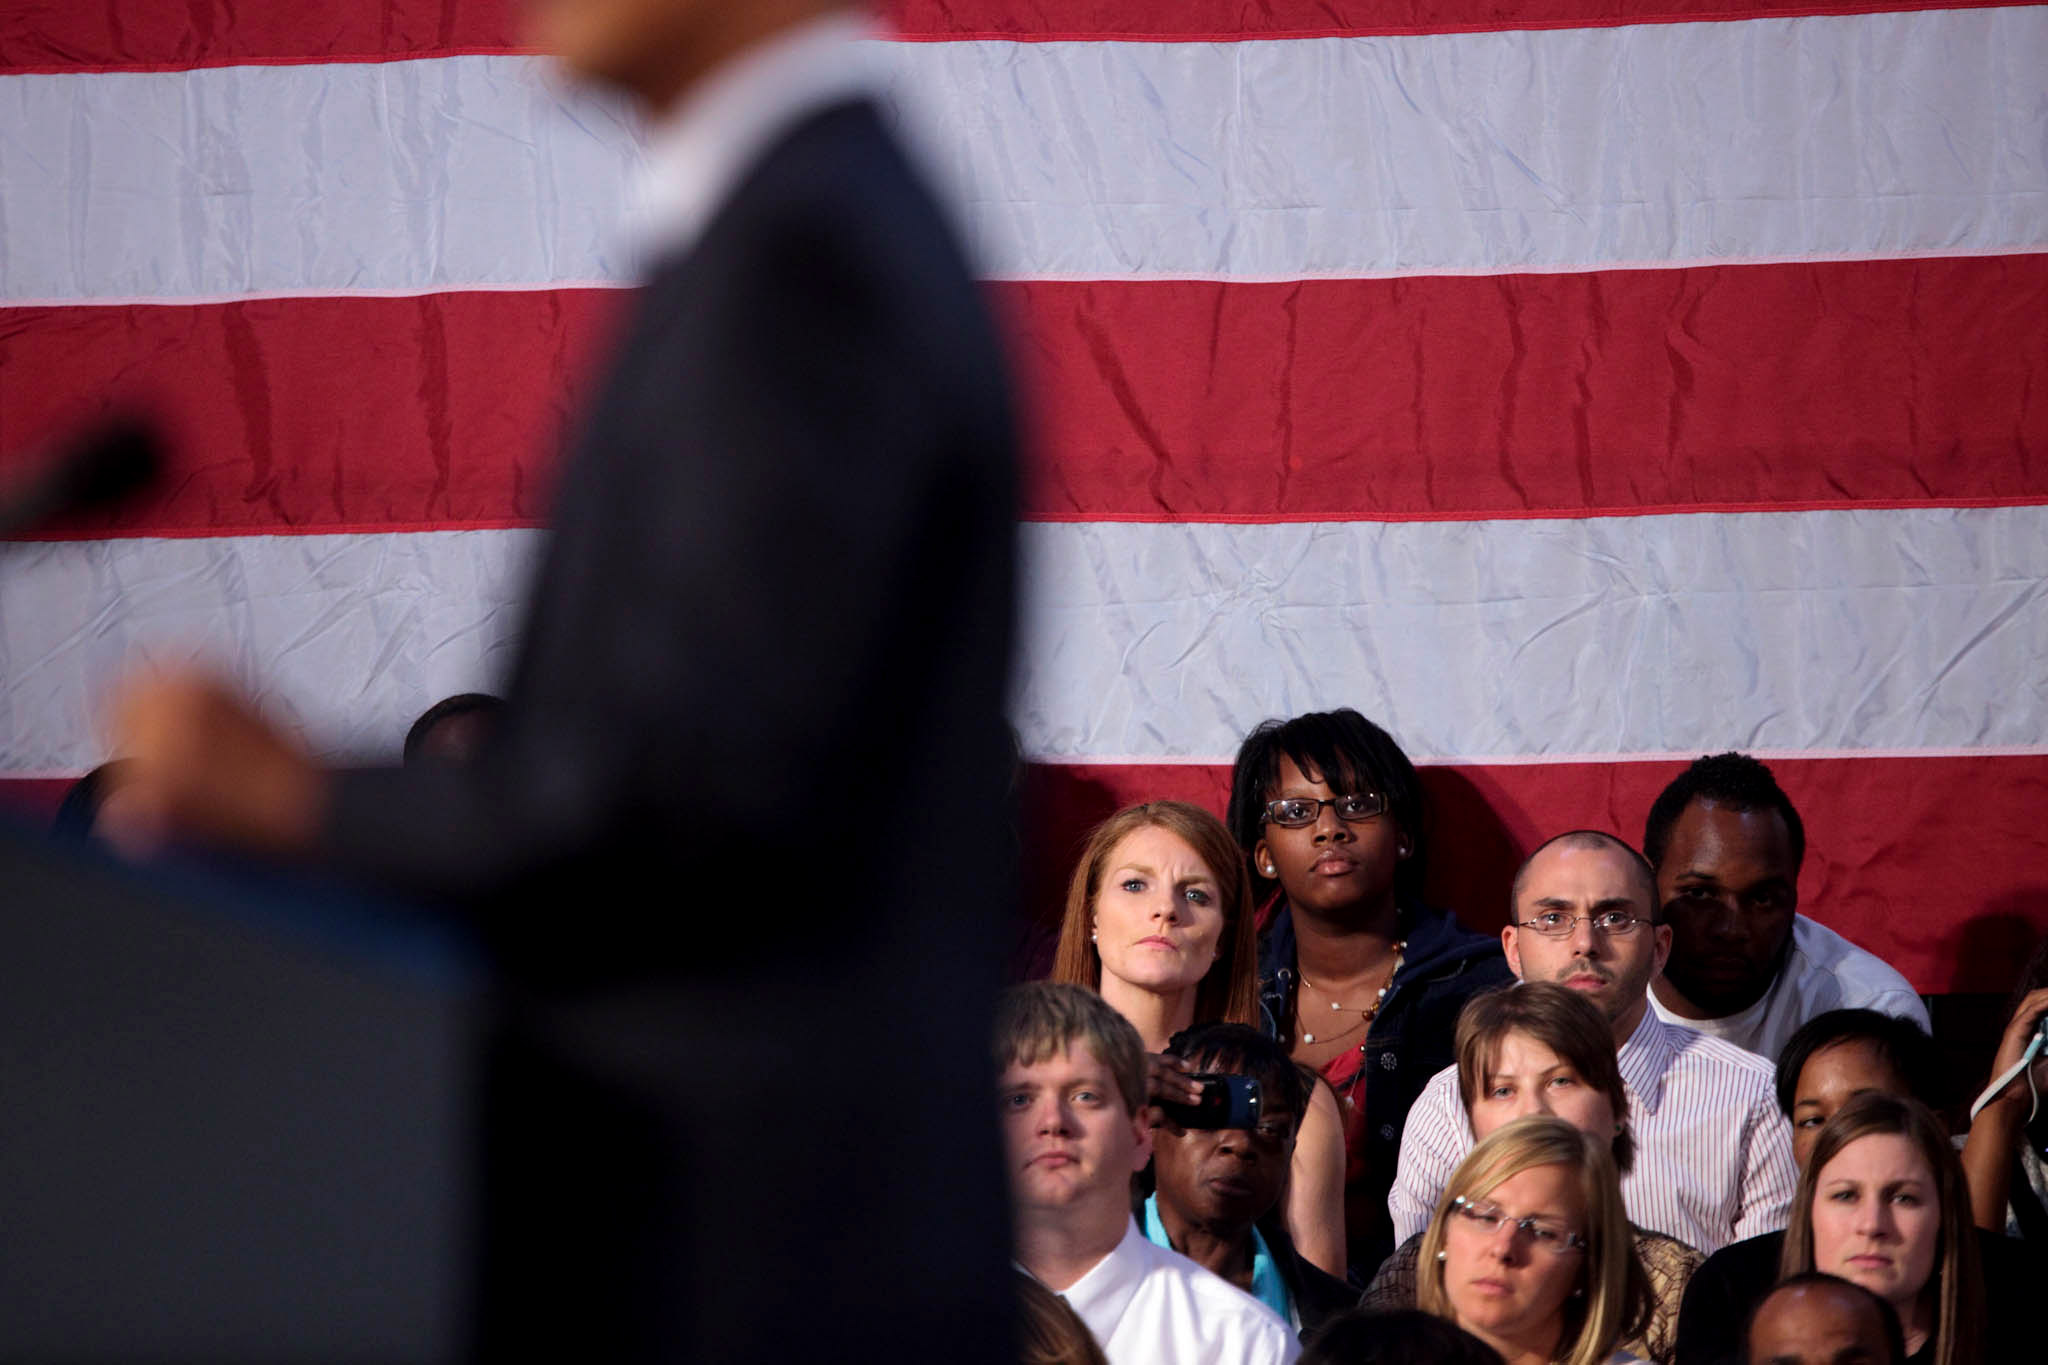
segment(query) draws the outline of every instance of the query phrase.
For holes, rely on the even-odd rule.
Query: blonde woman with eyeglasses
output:
[[[1482,1139],[1453,1172],[1421,1244],[1418,1307],[1454,1322],[1498,1351],[1507,1365],[1618,1365],[1639,1360],[1617,1345],[1638,1332],[1647,1311],[1648,1289],[1634,1254],[1610,1144],[1554,1116],[1518,1118]]]

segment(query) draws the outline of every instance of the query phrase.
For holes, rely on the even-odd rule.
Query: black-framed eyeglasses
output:
[[[1587,915],[1574,915],[1559,911],[1543,911],[1528,919],[1517,922],[1519,926],[1548,937],[1561,938],[1571,935],[1581,920],[1587,922],[1595,933],[1610,937],[1621,938],[1631,936],[1639,925],[1650,924],[1650,920],[1619,910],[1609,910]]]
[[[1452,1201],[1451,1211],[1475,1230],[1489,1237],[1495,1235],[1503,1225],[1512,1227],[1518,1237],[1525,1237],[1534,1245],[1553,1255],[1561,1256],[1586,1249],[1589,1242],[1560,1219],[1540,1214],[1513,1220],[1500,1205],[1459,1197]]]
[[[1324,799],[1294,797],[1274,799],[1265,804],[1265,821],[1287,828],[1302,828],[1313,824],[1319,819],[1322,808],[1331,806],[1342,821],[1360,822],[1374,818],[1384,813],[1388,807],[1386,795],[1375,791],[1365,791]]]

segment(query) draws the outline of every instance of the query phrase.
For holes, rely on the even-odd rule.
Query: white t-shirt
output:
[[[1264,1304],[1184,1256],[1150,1242],[1132,1220],[1117,1248],[1061,1294],[1094,1334],[1111,1365],[1290,1365],[1301,1351],[1290,1328]]]
[[[1736,1014],[1716,1019],[1685,1019],[1666,1009],[1651,990],[1651,1006],[1667,1021],[1720,1038],[1775,1063],[1786,1041],[1805,1021],[1832,1009],[1865,1008],[1916,1022],[1925,1031],[1931,1025],[1923,1002],[1900,972],[1874,954],[1860,948],[1836,932],[1803,915],[1795,915],[1791,947],[1784,966],[1771,988],[1752,1006]]]

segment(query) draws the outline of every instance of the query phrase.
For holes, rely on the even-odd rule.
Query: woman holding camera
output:
[[[1136,1027],[1153,1058],[1151,1102],[1195,1103],[1201,1092],[1178,1062],[1159,1060],[1173,1035],[1199,1022],[1257,1023],[1254,935],[1246,872],[1235,843],[1222,823],[1199,807],[1171,800],[1138,804],[1119,811],[1093,830],[1071,880],[1051,979],[1094,989]],[[1344,1272],[1342,1205],[1342,1134],[1334,1097],[1319,1085],[1301,1121],[1287,1194],[1287,1227],[1301,1256],[1340,1279]]]
[[[1418,1307],[1454,1322],[1495,1349],[1508,1365],[1600,1365],[1638,1360],[1618,1344],[1637,1331],[1648,1307],[1647,1287],[1635,1256],[1609,1140],[1587,1134],[1560,1117],[1536,1116],[1513,1120],[1481,1140],[1454,1171],[1421,1242]]]

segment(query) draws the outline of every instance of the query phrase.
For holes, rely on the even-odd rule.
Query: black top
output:
[[[1467,931],[1450,913],[1421,904],[1402,908],[1402,926],[1407,945],[1402,962],[1368,1034],[1357,1087],[1365,1097],[1362,1115],[1345,1109],[1347,1172],[1345,1196],[1348,1254],[1352,1278],[1364,1284],[1394,1247],[1386,1200],[1398,1163],[1402,1126],[1411,1105],[1432,1076],[1455,1062],[1453,1043],[1456,1022],[1465,1002],[1476,993],[1514,982],[1498,937]],[[1269,1035],[1290,1042],[1298,974],[1291,911],[1283,899],[1260,935],[1260,999],[1263,1028]]]
[[[1679,1315],[1677,1365],[1741,1365],[1745,1348],[1743,1335],[1751,1310],[1779,1279],[1779,1261],[1786,1233],[1780,1231],[1730,1244],[1712,1254],[1692,1276]],[[2019,1241],[1979,1230],[1978,1237],[1985,1292],[1986,1332],[1979,1358],[1988,1363],[2033,1359],[2039,1352],[2039,1332],[2030,1318],[2031,1296],[2040,1292],[2042,1266],[2038,1254]],[[1935,1344],[1933,1338],[1909,1359],[1914,1362],[1931,1361]]]

